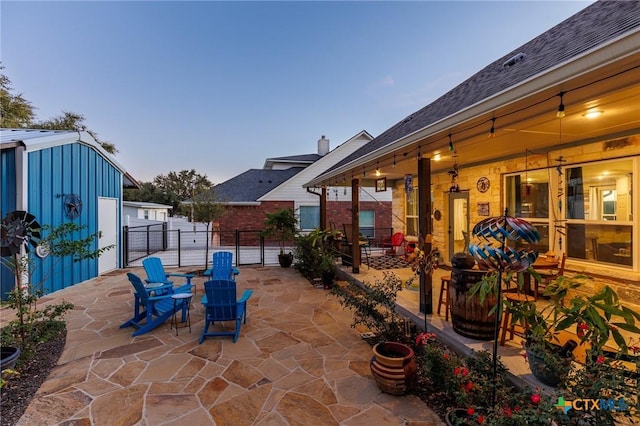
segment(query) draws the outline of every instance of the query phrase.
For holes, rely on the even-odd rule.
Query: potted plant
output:
[[[290,267],[293,261],[293,255],[291,252],[285,253],[285,246],[286,242],[292,240],[296,234],[297,230],[297,220],[293,208],[287,208],[276,211],[277,212],[266,213],[266,218],[264,222],[263,236],[274,236],[279,239],[280,247],[279,260],[280,266],[286,268]]]
[[[512,324],[516,323],[527,324],[524,346],[532,373],[541,381],[552,386],[564,385],[565,380],[572,370],[573,350],[580,344],[586,353],[586,368],[595,363],[602,363],[602,357],[608,345],[615,344],[617,353],[624,355],[629,353],[629,345],[619,330],[623,330],[633,333],[640,333],[640,329],[636,325],[636,320],[640,321],[640,314],[621,304],[615,291],[608,286],[603,287],[595,293],[582,293],[578,288],[590,281],[589,277],[578,275],[573,277],[561,276],[547,286],[543,294],[549,298],[549,304],[540,310],[534,301],[514,303],[505,301],[505,309],[509,309],[512,315]],[[568,339],[560,346],[559,334],[565,332],[576,339]]]

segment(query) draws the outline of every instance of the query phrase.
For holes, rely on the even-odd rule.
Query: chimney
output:
[[[320,140],[319,138],[318,143],[318,153],[321,157],[325,155],[330,151],[329,141],[330,140],[325,138],[325,135],[322,135]]]

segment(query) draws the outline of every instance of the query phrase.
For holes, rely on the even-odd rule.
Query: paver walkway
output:
[[[75,309],[67,315],[68,333],[66,346],[58,365],[41,388],[21,419],[18,425],[244,425],[442,425],[439,417],[415,396],[396,397],[381,393],[369,372],[371,348],[351,326],[351,315],[330,292],[315,288],[292,269],[273,267],[244,268],[238,278],[238,289],[253,289],[254,293],[248,303],[248,319],[236,344],[229,338],[209,338],[200,346],[198,340],[203,324],[203,310],[199,302],[203,289],[203,278],[196,278],[197,291],[191,312],[192,332],[185,328],[179,328],[179,336],[166,324],[145,335],[132,338],[133,328],[119,329],[120,325],[132,315],[132,289],[124,271],[118,271],[49,295],[43,301],[59,302],[63,299],[75,303]],[[143,277],[145,272],[137,268],[134,272]]]

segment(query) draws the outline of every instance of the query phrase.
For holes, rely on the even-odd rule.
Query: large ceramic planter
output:
[[[525,349],[530,369],[533,375],[544,384],[555,387],[561,384],[566,378],[570,370],[573,357],[563,358],[551,349],[546,353],[542,353],[542,351],[537,349],[535,350],[525,346]]]
[[[15,366],[20,355],[20,351],[17,347],[3,346],[0,349],[0,371],[7,369],[13,369]]]
[[[448,292],[450,311],[452,326],[455,332],[463,336],[477,340],[481,340],[485,341],[494,339],[495,327],[495,314],[488,315],[492,308],[493,309],[497,302],[497,297],[489,294],[481,305],[479,295],[470,296],[469,290],[486,275],[486,271],[452,268],[451,279]]]
[[[377,344],[373,348],[374,357],[373,355],[370,365],[372,374],[379,387],[383,392],[395,395],[402,395],[410,388],[413,383],[417,370],[413,348],[401,343],[395,342],[382,342]]]

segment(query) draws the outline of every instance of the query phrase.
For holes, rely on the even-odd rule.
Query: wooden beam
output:
[[[347,237],[351,243],[352,257],[352,273],[359,273],[359,269],[361,262],[361,253],[359,243],[359,179],[352,179],[352,231],[352,235],[348,236]]]
[[[419,231],[421,240],[425,242],[423,249],[426,254],[430,253],[432,248],[432,239],[433,227],[431,215],[432,208],[431,197],[431,158],[420,158],[418,161],[418,200],[419,208],[418,212],[419,222]],[[433,314],[433,302],[432,275],[420,274],[420,312],[427,314]]]

